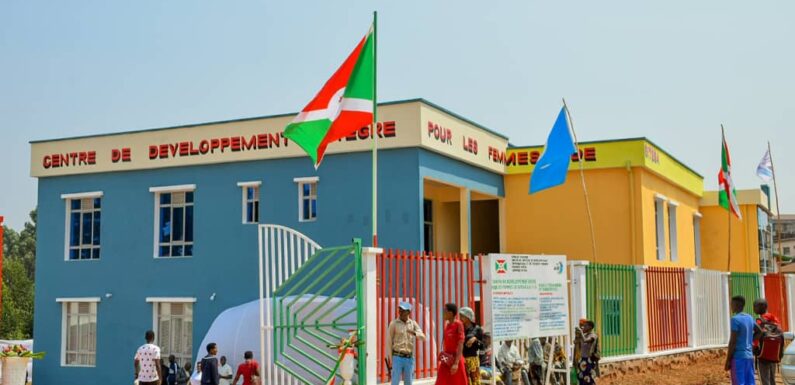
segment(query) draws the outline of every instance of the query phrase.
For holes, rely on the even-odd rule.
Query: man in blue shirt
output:
[[[731,319],[731,334],[727,354],[725,369],[731,372],[731,377],[732,385],[755,385],[754,372],[754,358],[752,350],[754,334],[754,330],[756,326],[754,319],[748,314],[743,312],[745,304],[745,298],[741,296],[734,296],[731,301],[732,312],[734,315]]]

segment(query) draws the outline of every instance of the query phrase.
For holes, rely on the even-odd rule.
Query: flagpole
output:
[[[372,159],[372,237],[373,247],[378,247],[377,227],[378,221],[377,206],[377,179],[378,175],[377,162],[378,132],[377,127],[377,51],[377,11],[373,11],[373,115],[371,130],[373,136]]]
[[[768,140],[768,154],[770,158],[774,190],[776,205],[776,219],[778,251],[779,256],[776,259],[777,268],[777,272],[780,273],[781,271],[781,259],[783,256],[783,252],[781,240],[781,223],[779,203],[779,198],[775,173],[775,169],[771,149],[770,143]]]
[[[579,165],[580,174],[584,195],[586,205],[586,209],[589,225],[592,244],[592,254],[593,262],[597,263],[597,251],[595,236],[595,232],[593,224],[591,209],[585,180],[582,155],[580,157],[579,146],[576,133],[570,113],[566,103],[565,98],[562,98],[563,104],[574,141],[575,148]]]
[[[731,250],[731,238],[732,234],[731,227],[731,219],[732,209],[731,198],[732,191],[726,191],[727,197],[729,201],[729,210],[727,210],[728,228],[728,242],[727,246],[728,256],[728,263],[727,272],[731,273],[731,259],[732,255]],[[725,133],[723,124],[721,124],[722,142],[722,151],[725,151]],[[720,195],[720,190],[717,194]]]

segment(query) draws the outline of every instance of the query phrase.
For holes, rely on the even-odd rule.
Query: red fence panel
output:
[[[687,319],[687,299],[685,287],[685,270],[680,268],[672,268],[651,267],[646,270],[648,321],[649,325],[649,351],[659,351],[687,347],[689,334]]]
[[[789,330],[788,310],[787,306],[788,300],[788,295],[786,289],[785,275],[779,273],[777,274],[767,274],[764,278],[765,298],[768,302],[768,312],[773,314],[780,320],[782,329],[785,330]]]
[[[379,382],[387,382],[389,378],[385,358],[392,353],[386,345],[386,335],[389,323],[398,316],[397,309],[399,302],[410,302],[413,307],[412,317],[420,326],[428,338],[424,341],[418,341],[415,350],[415,380],[436,376],[436,358],[442,342],[443,326],[443,307],[447,302],[475,308],[475,287],[473,259],[464,254],[452,253],[430,253],[389,250],[377,258],[377,304],[378,356],[377,375]]]

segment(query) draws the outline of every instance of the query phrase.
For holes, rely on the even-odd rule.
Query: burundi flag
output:
[[[722,167],[718,174],[719,188],[719,202],[720,206],[730,211],[739,219],[743,219],[742,218],[736,196],[735,186],[734,185],[731,176],[731,161],[728,146],[725,139],[725,135],[722,134]]]
[[[770,182],[773,178],[773,169],[772,160],[770,154],[770,150],[768,149],[757,167],[756,173],[762,180],[766,182]]]
[[[284,136],[299,145],[313,161],[316,168],[320,165],[328,145],[372,123],[374,102],[374,66],[375,62],[373,36],[373,28],[367,34],[359,43],[350,55],[316,95],[285,129]]]
[[[536,164],[531,175],[530,190],[530,194],[565,183],[571,157],[576,151],[567,118],[567,113],[565,105],[561,110],[548,137],[543,153],[539,160]]]

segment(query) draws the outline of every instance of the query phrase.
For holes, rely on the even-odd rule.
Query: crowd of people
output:
[[[553,352],[546,339],[532,338],[524,356],[513,340],[503,341],[498,349],[496,357],[493,356],[491,336],[478,324],[473,309],[449,303],[443,307],[445,325],[443,331],[442,349],[438,356],[437,385],[480,385],[482,381],[488,383],[494,376],[499,385],[541,385],[545,383],[545,371],[550,355],[553,362],[565,368],[566,357],[563,349],[559,344]],[[406,385],[413,384],[416,340],[425,340],[425,334],[419,324],[411,318],[412,304],[402,301],[398,307],[398,317],[389,324],[386,339],[386,346],[391,352],[385,359],[391,378],[391,385],[399,385],[401,381]],[[595,379],[598,375],[599,345],[593,321],[581,320],[579,327],[575,331],[575,357],[577,376],[580,384],[595,384]],[[496,363],[496,371],[492,366]]]
[[[253,352],[247,350],[244,354],[244,362],[239,364],[236,371],[229,365],[225,356],[217,357],[218,351],[216,343],[209,343],[206,347],[207,355],[197,362],[194,369],[189,361],[182,366],[177,363],[176,357],[172,354],[168,358],[168,363],[161,361],[161,348],[154,344],[155,334],[152,330],[145,332],[145,344],[138,348],[134,357],[134,380],[136,385],[237,385],[240,380],[242,385],[260,385],[259,379],[260,375],[259,364],[253,359]]]

